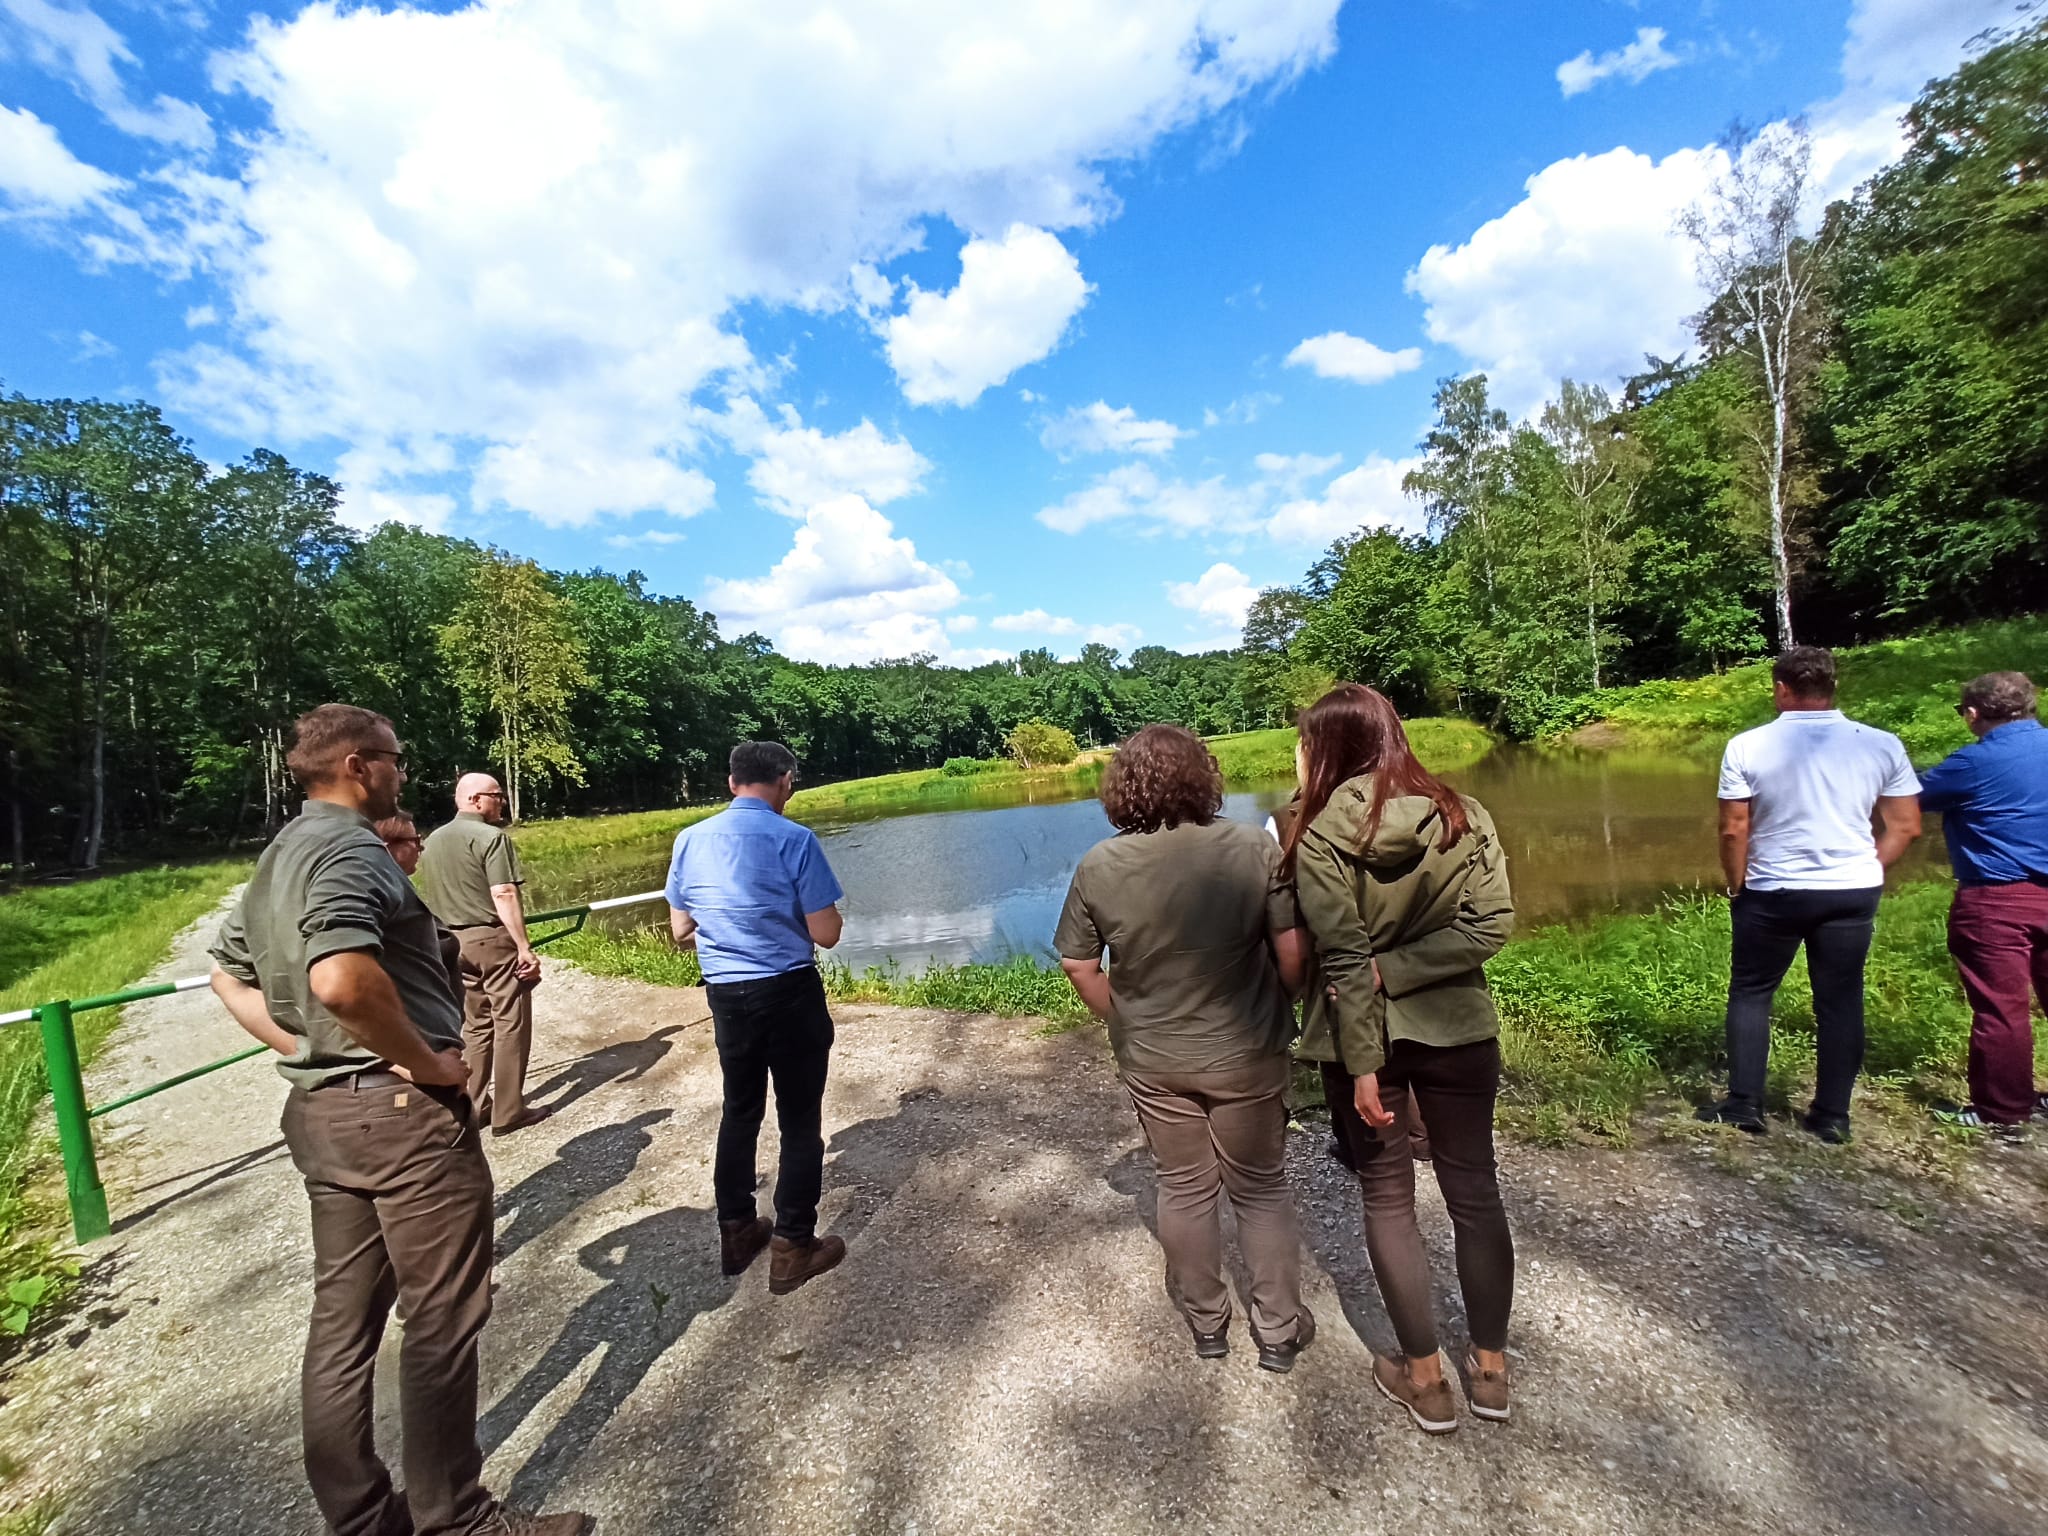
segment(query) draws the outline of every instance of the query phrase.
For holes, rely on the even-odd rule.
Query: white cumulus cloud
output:
[[[1018,613],[997,616],[990,621],[990,627],[998,632],[1041,635],[1063,638],[1078,638],[1087,643],[1097,643],[1124,648],[1142,636],[1138,626],[1123,623],[1085,624],[1070,617],[1054,615],[1039,607]]]
[[[1074,408],[1047,424],[1041,433],[1041,444],[1063,458],[1092,453],[1131,452],[1157,456],[1169,452],[1178,440],[1187,435],[1187,430],[1167,421],[1141,419],[1131,406],[1112,408],[1100,399],[1089,406]]]
[[[1000,239],[971,239],[962,250],[960,282],[948,292],[925,291],[910,283],[906,308],[883,323],[887,356],[907,399],[916,404],[971,404],[988,388],[1005,381],[1013,372],[1050,354],[1090,292],[1074,257],[1053,233],[1021,224],[1013,224]]]
[[[1632,84],[1639,83],[1653,73],[1678,66],[1685,60],[1664,47],[1665,29],[1657,27],[1641,27],[1629,45],[1597,55],[1589,49],[1558,66],[1555,75],[1565,98],[1580,94],[1611,78],[1620,78]]]
[[[1455,246],[1432,245],[1407,276],[1407,288],[1425,301],[1425,330],[1432,340],[1455,348],[1489,375],[1497,401],[1517,415],[1536,407],[1561,376],[1606,382],[1641,369],[1645,351],[1673,357],[1692,346],[1688,319],[1703,303],[1690,249],[1673,227],[1680,214],[1702,196],[1727,161],[1719,149],[1682,149],[1658,160],[1625,148],[1555,162],[1526,180],[1524,199]]]
[[[896,536],[890,521],[857,495],[846,495],[809,507],[788,553],[764,577],[707,582],[704,600],[727,634],[756,629],[769,633],[787,655],[818,661],[856,663],[922,651],[949,654],[950,642],[943,616],[962,601],[960,589],[949,575],[918,556],[912,540]]]
[[[865,418],[853,429],[832,435],[804,425],[794,407],[781,406],[778,420],[771,421],[753,399],[741,396],[730,402],[719,429],[736,450],[754,459],[747,480],[764,504],[790,517],[801,517],[814,505],[851,493],[878,507],[919,491],[931,465],[906,439],[886,435]]]
[[[650,5],[634,0],[529,0],[448,8],[311,4],[285,19],[258,17],[213,65],[216,87],[244,95],[250,127],[208,161],[185,159],[126,194],[148,231],[91,247],[99,259],[148,259],[179,275],[201,268],[219,285],[224,327],[159,366],[165,403],[229,432],[290,444],[329,438],[372,451],[388,479],[350,491],[389,495],[445,489],[407,482],[404,468],[444,448],[473,508],[516,494],[551,499],[523,509],[562,523],[627,511],[631,496],[653,495],[655,510],[689,511],[699,487],[674,475],[706,451],[702,396],[761,392],[764,374],[744,333],[748,315],[792,308],[888,328],[886,346],[918,399],[962,401],[1055,345],[1087,287],[1057,232],[1095,225],[1117,211],[1103,169],[1141,157],[1163,137],[1285,83],[1333,53],[1336,0],[1107,0],[1091,7],[965,6],[945,0]],[[969,260],[951,293],[906,292],[884,275],[889,263],[951,230],[966,237]],[[615,494],[575,486],[594,446],[618,457]]]
[[[1245,574],[1231,564],[1219,562],[1211,566],[1192,582],[1167,582],[1165,588],[1168,600],[1174,605],[1231,630],[1242,630],[1246,614],[1258,591]]]
[[[86,6],[59,6],[48,0],[0,0],[0,58],[19,47],[34,64],[65,79],[121,132],[193,149],[207,149],[214,141],[207,114],[193,104],[160,94],[147,107],[134,103],[120,77],[120,68],[138,63],[122,37]]]
[[[1422,350],[1412,347],[1389,352],[1366,340],[1341,331],[1334,331],[1301,341],[1285,358],[1286,366],[1307,366],[1320,377],[1342,379],[1361,384],[1377,384],[1421,366]]]
[[[1267,529],[1278,542],[1319,545],[1363,529],[1389,528],[1408,533],[1422,532],[1426,521],[1421,507],[1401,490],[1402,479],[1421,462],[1413,457],[1393,462],[1375,453],[1363,463],[1330,481],[1319,496],[1292,498],[1273,510]]]
[[[31,213],[52,213],[73,210],[102,198],[122,185],[120,180],[76,158],[64,145],[54,128],[26,109],[13,109],[0,104],[0,194],[13,211]]]

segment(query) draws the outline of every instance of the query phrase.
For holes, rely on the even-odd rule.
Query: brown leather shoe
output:
[[[505,1124],[491,1124],[490,1133],[493,1137],[504,1136],[540,1123],[551,1117],[554,1109],[529,1107],[522,1110]]]
[[[742,1274],[769,1243],[774,1225],[768,1218],[758,1216],[748,1220],[720,1221],[721,1253],[721,1266],[723,1274],[730,1277]]]
[[[1471,1411],[1478,1417],[1497,1422],[1507,1422],[1510,1418],[1509,1380],[1506,1372],[1482,1369],[1475,1354],[1468,1351],[1465,1361],[1466,1371],[1466,1398]]]
[[[484,1536],[586,1536],[596,1528],[595,1518],[582,1512],[569,1512],[547,1515],[519,1510],[500,1504],[489,1522],[482,1528]]]
[[[846,1246],[843,1239],[837,1236],[815,1237],[799,1242],[775,1236],[770,1243],[771,1259],[770,1292],[776,1295],[786,1294],[837,1266],[845,1256]]]
[[[1373,1379],[1382,1393],[1407,1411],[1417,1428],[1430,1435],[1450,1434],[1458,1428],[1454,1397],[1446,1377],[1426,1387],[1415,1384],[1409,1374],[1407,1357],[1403,1355],[1383,1356],[1373,1356]]]

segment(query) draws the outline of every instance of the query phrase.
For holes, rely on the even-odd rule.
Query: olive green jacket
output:
[[[1482,966],[1510,937],[1514,916],[1504,854],[1489,815],[1477,801],[1462,796],[1471,829],[1448,850],[1439,849],[1443,827],[1434,803],[1421,795],[1389,799],[1369,844],[1365,836],[1371,808],[1372,780],[1363,776],[1341,784],[1298,844],[1294,874],[1297,898],[1316,951],[1296,1054],[1310,1060],[1341,1062],[1355,1077],[1381,1068],[1391,1040],[1406,1039],[1434,1046],[1466,1045],[1498,1035],[1498,1020]]]

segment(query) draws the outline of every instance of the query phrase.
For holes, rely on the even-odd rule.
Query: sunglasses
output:
[[[395,769],[400,772],[405,772],[409,764],[405,752],[386,749],[358,749],[355,755],[362,757],[389,757]]]

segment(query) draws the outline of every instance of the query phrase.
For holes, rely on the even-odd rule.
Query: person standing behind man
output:
[[[729,755],[731,806],[678,834],[665,888],[677,944],[697,947],[723,1076],[723,1105],[713,1168],[724,1274],[741,1274],[766,1246],[771,1249],[770,1291],[784,1295],[837,1265],[846,1253],[843,1238],[815,1235],[823,1162],[822,1100],[834,1030],[813,947],[835,947],[842,933],[841,888],[813,831],[782,815],[793,792],[796,758],[777,742],[742,742]],[[781,1144],[773,1223],[757,1214],[755,1151],[772,1078]]]
[[[1851,1093],[1865,1053],[1864,970],[1886,870],[1921,833],[1918,781],[1898,737],[1846,718],[1834,704],[1837,668],[1831,651],[1798,645],[1779,654],[1771,668],[1777,720],[1733,737],[1725,751],[1719,782],[1720,857],[1732,906],[1731,976],[1726,1021],[1729,1084],[1727,1098],[1699,1109],[1696,1117],[1762,1135],[1771,1013],[1775,993],[1801,944],[1806,945],[1817,1031],[1817,1084],[1801,1126],[1826,1143],[1848,1141]]]
[[[423,840],[411,815],[401,810],[376,822],[374,829],[389,851],[403,873],[410,877],[416,873],[419,865]]]
[[[285,1057],[277,1066],[291,1086],[281,1128],[310,1198],[315,1291],[301,1380],[304,1467],[328,1532],[349,1536],[577,1536],[591,1529],[585,1514],[532,1515],[497,1504],[480,1484],[483,1457],[476,1436],[479,1336],[490,1314],[494,1183],[478,1142],[460,1049],[462,1014],[454,941],[424,905],[371,826],[394,813],[406,777],[403,750],[389,718],[351,705],[324,704],[298,720],[286,766],[308,794],[302,810],[273,840],[213,946],[212,988],[245,1032]],[[400,1496],[374,1445],[374,1365],[394,1298],[406,1306],[399,1393],[405,1491]]]
[[[541,966],[527,936],[521,901],[523,877],[517,852],[505,828],[507,799],[497,781],[486,773],[467,773],[456,785],[457,816],[428,836],[419,861],[419,888],[428,906],[454,932],[460,944],[465,1003],[465,1049],[469,1093],[487,1113],[493,1136],[505,1135],[544,1120],[552,1111],[527,1107],[524,1095],[532,1032],[531,992],[540,982]]]
[[[2035,1088],[2030,989],[2048,1008],[2048,734],[2036,716],[2037,689],[2023,672],[2000,672],[1979,676],[1964,687],[1958,711],[1976,739],[1932,768],[1921,780],[1920,808],[1941,813],[1946,844],[1958,887],[1949,917],[1949,944],[1973,1013],[1968,1060],[1969,1106],[1935,1111],[1936,1119],[1965,1128],[2001,1130],[2024,1124],[2048,1102]]]

